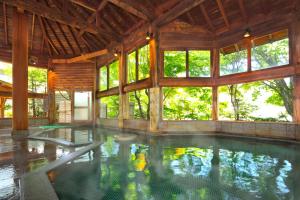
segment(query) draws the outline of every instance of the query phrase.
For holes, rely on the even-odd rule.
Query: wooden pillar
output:
[[[55,73],[53,67],[51,63],[49,63],[48,70],[48,119],[50,124],[56,123],[55,122],[56,111],[55,98],[55,84],[54,86],[55,78]]]
[[[293,78],[294,85],[293,98],[294,96],[293,103],[293,121],[296,123],[300,123],[300,19],[295,19],[295,21],[292,26],[291,30],[291,34],[290,39],[291,37],[291,43],[290,43],[292,52],[291,50],[292,55],[291,56],[291,60],[295,67],[295,71],[297,75],[296,74]]]
[[[6,98],[2,97],[0,99],[0,118],[4,118],[5,108],[5,106]]]
[[[128,96],[124,91],[123,89],[126,84],[126,79],[127,75],[126,70],[126,55],[124,50],[124,46],[122,44],[121,51],[119,57],[119,108],[118,127],[120,128],[124,128],[124,120],[129,118],[129,101]]]
[[[100,100],[97,96],[97,92],[101,89],[100,88],[99,84],[100,78],[99,74],[100,70],[98,67],[99,67],[96,61],[96,75],[95,96],[95,107],[94,111],[95,125],[97,125],[97,122],[100,118]]]
[[[13,75],[13,95],[12,93],[13,101],[13,130],[28,130],[28,20],[25,14],[20,12],[15,9],[13,13],[13,25],[12,48],[12,53]]]
[[[159,72],[160,74],[159,65],[159,52],[158,39],[158,35],[156,32],[153,39],[151,39],[149,44],[150,46],[150,72],[152,83],[153,88],[150,88],[150,132],[158,132],[159,130],[159,126],[161,121],[162,115],[162,100],[161,102],[162,94],[162,90],[159,86]]]
[[[219,53],[218,49],[215,48],[211,51],[212,55],[212,59],[211,76],[215,84],[215,80],[219,77]],[[212,88],[212,120],[218,120],[218,86],[214,84],[214,85]]]

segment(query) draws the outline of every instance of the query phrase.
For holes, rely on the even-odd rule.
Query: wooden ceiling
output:
[[[115,43],[119,43],[133,32],[148,23],[158,27],[161,27],[169,24],[175,20],[200,28],[215,36],[221,35],[234,29],[249,23],[254,20],[258,19],[262,20],[267,19],[268,16],[281,15],[295,11],[297,6],[297,0],[189,0],[0,0],[1,4],[0,15],[0,46],[2,51],[6,50],[9,52],[11,48],[12,22],[12,14],[15,7],[23,9],[30,19],[29,49],[30,55],[42,55],[46,57],[57,58],[68,58],[95,51],[102,50]],[[0,53],[1,57],[5,53]]]

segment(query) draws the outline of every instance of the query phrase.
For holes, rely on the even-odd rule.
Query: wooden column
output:
[[[50,124],[56,123],[55,122],[56,111],[55,100],[55,88],[54,84],[55,80],[55,73],[51,63],[49,63],[48,70],[48,119]]]
[[[20,12],[15,9],[13,13],[13,22],[12,49],[12,53],[13,75],[13,113],[13,130],[28,130],[28,20],[25,14]]]
[[[150,40],[149,47],[150,45],[150,74],[152,82],[152,88],[150,88],[150,132],[158,132],[159,130],[159,125],[161,121],[162,115],[161,103],[163,102],[161,101],[162,95],[162,90],[159,86],[158,79],[159,81],[159,54],[158,37],[158,33],[154,34],[154,38]]]
[[[295,21],[292,26],[291,31],[291,38],[291,54],[292,52],[291,60],[295,67],[295,70],[297,74],[293,78],[294,83],[294,87],[293,96],[294,96],[293,103],[293,121],[296,123],[300,123],[300,19],[295,19]]]
[[[211,51],[212,55],[212,59],[211,75],[214,82],[219,76],[219,53],[218,49],[215,48]],[[218,120],[218,88],[217,86],[213,86],[212,89],[212,120]]]
[[[126,84],[126,79],[127,75],[126,70],[126,55],[124,50],[124,46],[122,44],[119,60],[119,108],[118,127],[120,128],[124,128],[124,120],[129,118],[129,100],[127,94],[123,92],[125,91],[123,89]]]
[[[0,118],[4,118],[5,105],[6,99],[7,98],[1,97],[0,98]]]
[[[100,78],[99,74],[100,70],[98,67],[99,67],[96,63],[96,80],[95,95],[96,99],[95,97],[95,108],[94,113],[95,117],[94,115],[95,121],[95,125],[97,125],[97,122],[100,118],[100,99],[97,98],[97,91],[100,91],[99,82]]]

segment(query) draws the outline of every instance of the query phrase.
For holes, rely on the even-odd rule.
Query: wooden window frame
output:
[[[99,67],[98,76],[99,77],[98,80],[98,87],[99,87],[97,91],[101,93],[102,92],[106,92],[110,90],[114,90],[115,88],[119,88],[119,86],[114,87],[110,88],[109,79],[110,81],[110,65],[114,63],[115,62],[119,62],[119,60],[117,59],[115,60],[114,60],[110,62],[107,64],[103,65]],[[102,68],[105,67],[107,68],[107,86],[106,90],[102,90],[102,91],[100,90],[101,86],[101,77],[100,72],[101,68]],[[120,80],[120,77],[119,78]]]

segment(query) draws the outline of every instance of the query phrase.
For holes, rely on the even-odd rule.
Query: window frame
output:
[[[210,48],[165,48],[167,49],[163,49],[160,51],[161,63],[161,70],[160,77],[164,79],[203,79],[212,78],[213,74],[212,75],[213,67],[213,50]],[[164,65],[165,57],[165,52],[168,51],[185,51],[185,77],[171,77],[165,76],[165,63]],[[190,76],[190,72],[189,55],[189,51],[209,51],[210,53],[210,62],[209,69],[210,71],[209,76],[197,76],[199,77]]]
[[[98,87],[97,91],[102,92],[104,92],[108,91],[112,89],[118,88],[120,84],[120,77],[118,78],[119,84],[118,86],[110,88],[109,79],[110,81],[110,68],[111,64],[115,62],[120,62],[118,61],[120,60],[116,59],[112,61],[111,60],[108,64],[102,65],[100,66],[98,72]],[[100,72],[102,67],[106,67],[107,71],[107,76],[106,80],[107,82],[107,86],[105,90],[101,90],[101,74]],[[119,72],[119,67],[118,69],[118,74]]]

